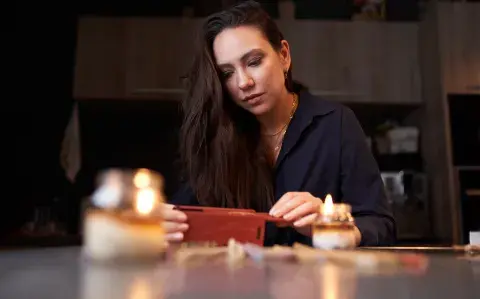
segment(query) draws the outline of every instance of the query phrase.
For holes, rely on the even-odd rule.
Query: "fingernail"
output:
[[[176,232],[178,233],[174,233],[169,235],[170,239],[175,240],[182,240],[183,238],[183,233],[181,232]]]
[[[182,230],[187,230],[188,228],[188,224],[184,223],[182,224],[178,227]]]
[[[292,219],[292,218],[291,214],[286,214],[283,218],[288,221]]]
[[[276,210],[275,209],[271,209],[269,213],[271,216],[275,216]]]
[[[177,220],[182,221],[186,221],[187,219],[187,218],[186,214],[182,214],[184,213],[180,214],[177,216]]]

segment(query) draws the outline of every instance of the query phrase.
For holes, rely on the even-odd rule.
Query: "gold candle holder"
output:
[[[100,174],[98,180],[98,186],[91,198],[91,207],[86,210],[84,219],[83,232],[83,247],[85,255],[90,259],[99,260],[138,259],[147,259],[162,256],[166,248],[165,234],[162,224],[162,204],[166,201],[163,192],[163,179],[161,175],[148,169],[139,169],[131,171],[111,169]]]
[[[331,195],[327,195],[324,202],[319,209],[318,216],[312,228],[312,243],[315,248],[324,249],[350,249],[355,247],[355,225],[354,220],[351,214],[351,206],[344,203],[333,203]]]

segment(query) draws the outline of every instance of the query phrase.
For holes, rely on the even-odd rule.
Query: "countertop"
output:
[[[81,247],[68,247],[44,248],[0,251],[0,299],[58,299],[62,298],[97,299],[123,298],[127,299],[196,298],[300,298],[304,299],[315,298],[341,299],[358,298],[378,299],[411,298],[449,298],[480,298],[480,262],[476,260],[468,260],[457,254],[427,254],[429,258],[428,268],[423,273],[411,273],[399,271],[390,273],[374,272],[366,272],[325,262],[300,263],[273,261],[261,263],[250,261],[239,267],[229,267],[225,264],[212,262],[195,265],[181,266],[169,261],[161,261],[139,265],[130,264],[100,265],[91,263],[84,259],[81,253]]]

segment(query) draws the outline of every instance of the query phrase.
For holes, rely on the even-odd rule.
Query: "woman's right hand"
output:
[[[168,204],[164,204],[163,216],[164,220],[163,225],[166,232],[166,240],[170,242],[178,242],[183,240],[184,235],[183,233],[188,230],[188,225],[186,222],[187,218],[186,214],[178,210],[174,210],[174,205]]]

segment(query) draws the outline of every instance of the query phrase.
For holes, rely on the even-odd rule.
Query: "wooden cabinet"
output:
[[[184,23],[180,19],[85,17],[80,20],[78,33],[74,88],[74,97],[78,99],[113,98],[157,98],[173,93],[177,93],[182,86],[180,78],[184,75],[193,57],[193,27],[191,21]]]
[[[294,76],[308,85],[315,92],[331,98],[336,98],[351,102],[408,103],[421,103],[417,47],[417,28],[415,24],[393,24],[362,22],[326,22],[294,21],[295,27],[287,23],[278,22],[281,28],[291,45],[292,59],[294,66]]]
[[[445,93],[449,93],[480,94],[480,3],[442,3],[438,5],[438,21],[439,43],[440,55],[444,89]]]
[[[277,22],[290,44],[293,58],[293,72],[295,78],[305,83],[314,93],[338,100],[352,102],[408,103],[421,103],[417,55],[417,25],[408,23],[402,24],[394,24],[359,22],[334,22],[282,20]],[[180,77],[185,74],[193,58],[196,30],[200,25],[201,19],[161,18],[123,18],[89,17],[80,20],[75,85],[75,98],[127,98],[150,97],[155,98],[178,93],[182,86]]]
[[[425,162],[425,168],[430,180],[431,207],[433,235],[445,243],[461,243],[461,212],[460,205],[462,201],[456,189],[458,183],[455,178],[457,172],[454,168],[455,158],[455,148],[452,144],[454,129],[451,125],[451,116],[455,113],[449,106],[460,97],[453,97],[452,94],[479,94],[480,90],[473,87],[480,84],[480,28],[479,24],[480,16],[480,3],[460,2],[448,2],[428,1],[426,8],[426,13],[419,25],[419,44],[424,104],[423,106],[424,116],[422,120],[422,151]],[[459,132],[465,135],[460,125]],[[474,142],[471,136],[467,140]]]
[[[185,75],[188,68],[193,59],[194,49],[193,50],[194,30],[195,26],[193,21],[182,22],[180,19],[155,19],[151,18],[137,19],[132,18],[125,21],[128,27],[127,44],[126,75],[126,80],[127,96],[139,97],[157,96],[161,91],[166,90],[162,93],[175,93],[175,91],[182,88],[181,77]]]
[[[126,94],[125,86],[126,80],[126,28],[124,20],[119,18],[83,18],[80,22],[78,31],[75,72],[74,87],[74,98],[78,99],[99,98],[123,98]]]

